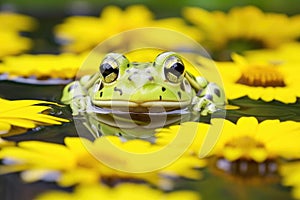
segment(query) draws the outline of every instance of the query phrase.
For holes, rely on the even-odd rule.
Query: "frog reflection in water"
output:
[[[70,105],[74,115],[82,114],[86,115],[88,122],[86,126],[92,131],[95,137],[105,134],[128,135],[128,131],[133,137],[145,137],[156,128],[158,128],[190,120],[190,113],[205,115],[213,113],[221,106],[225,104],[224,92],[219,86],[214,83],[210,83],[203,77],[195,77],[186,70],[183,62],[179,55],[173,52],[163,52],[157,56],[153,62],[130,62],[124,55],[116,53],[110,53],[105,56],[101,63],[99,72],[92,75],[86,75],[79,80],[71,83],[66,86],[63,93],[62,102]],[[178,111],[189,110],[184,115]]]

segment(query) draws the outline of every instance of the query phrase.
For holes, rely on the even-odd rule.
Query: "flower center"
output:
[[[213,159],[212,164],[216,167],[217,171],[219,171],[225,174],[230,175],[238,179],[245,180],[255,180],[268,181],[274,178],[277,179],[278,177],[277,170],[278,172],[278,166],[277,161],[274,157],[269,155],[265,146],[263,143],[249,136],[240,136],[242,137],[237,137],[231,140],[224,145],[223,152],[231,153],[232,155],[237,154],[239,155],[237,159],[233,160],[228,160],[226,155],[217,156]]]
[[[139,179],[132,177],[120,177],[116,175],[111,175],[113,176],[102,176],[101,178],[101,182],[111,187],[113,187],[121,183],[135,183],[139,184],[141,183],[145,183],[145,181],[141,179]]]
[[[249,67],[243,71],[241,76],[236,82],[244,85],[256,87],[284,87],[286,86],[283,75],[281,74],[275,66],[253,66]]]
[[[239,159],[232,162],[228,161],[227,159],[221,158],[217,158],[214,162],[214,166],[217,167],[213,170],[216,170],[225,174],[230,175],[241,181],[248,181],[259,180],[260,183],[265,182],[273,182],[273,181],[277,182],[279,177],[278,176],[278,163],[274,160],[267,160],[262,163],[258,163],[252,160],[245,160]]]

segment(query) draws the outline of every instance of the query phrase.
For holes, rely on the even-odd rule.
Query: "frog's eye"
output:
[[[175,56],[171,56],[166,59],[164,65],[164,73],[167,80],[173,83],[177,83],[181,81],[184,75],[184,65],[180,58],[174,55]]]
[[[110,53],[105,57],[100,65],[100,73],[102,76],[103,81],[106,83],[111,83],[115,81],[118,78],[120,66],[125,64],[129,62],[128,61],[127,58],[120,54],[114,53]]]

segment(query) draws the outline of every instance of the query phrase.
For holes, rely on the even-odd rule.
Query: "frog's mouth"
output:
[[[183,109],[189,106],[192,103],[189,101],[156,101],[136,102],[131,101],[115,100],[93,100],[92,102],[96,107],[103,108],[125,112],[135,112],[139,113],[154,112],[154,113],[161,112]]]

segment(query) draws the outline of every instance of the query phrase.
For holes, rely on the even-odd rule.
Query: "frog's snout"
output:
[[[148,83],[152,83],[154,80],[154,78],[152,74],[150,73],[142,72],[140,73],[134,73],[128,77],[129,81],[131,81],[135,86],[135,88],[140,88],[147,84]]]

